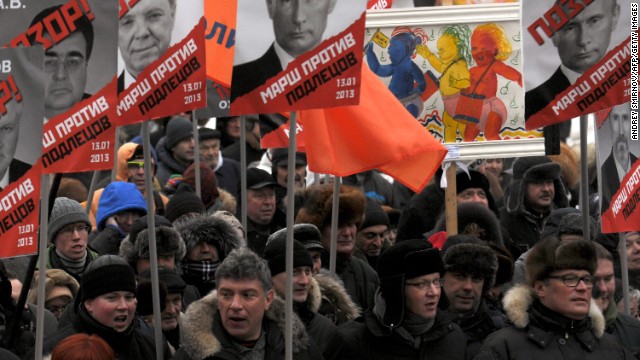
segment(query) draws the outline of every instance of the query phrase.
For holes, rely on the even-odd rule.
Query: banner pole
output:
[[[85,211],[87,215],[90,214],[92,204],[93,200],[93,196],[95,192],[97,184],[98,174],[99,176],[99,171],[94,171],[92,177],[92,178],[89,189],[87,200],[86,199]]]
[[[145,193],[147,209],[147,223],[149,238],[149,248],[151,271],[152,299],[154,326],[153,325],[155,340],[156,359],[161,360],[164,358],[163,349],[163,337],[161,325],[161,315],[159,282],[157,254],[157,247],[155,225],[155,212],[152,179],[152,171],[145,171]],[[150,136],[149,125],[148,121],[144,121],[142,125],[144,164],[151,164]]]
[[[294,229],[295,184],[296,136],[296,122],[297,120],[295,111],[290,113],[289,136],[289,147],[287,163],[288,164],[287,183],[287,200],[286,223],[287,228],[286,233],[286,283],[285,306],[285,360],[292,360],[292,338],[293,334],[292,327],[293,301],[293,290],[292,286],[293,278],[293,251]]]
[[[246,173],[247,167],[246,139],[246,116],[242,115],[240,118],[240,146],[241,180],[241,187],[240,191],[241,197],[240,203],[241,211],[241,218],[240,218],[244,231],[245,240],[245,244],[249,243],[248,242],[247,227],[247,177]],[[259,254],[260,256],[263,254]]]
[[[43,353],[44,321],[44,308],[46,292],[45,284],[46,274],[46,262],[47,242],[49,207],[49,201],[41,201],[39,239],[39,248],[38,269],[39,267],[37,294],[37,302],[38,304],[36,312],[36,330],[35,355],[38,360],[42,359]],[[49,199],[49,186],[50,179],[48,174],[41,174],[41,199]],[[23,286],[28,288],[30,284],[24,284]]]
[[[446,176],[447,184],[445,191],[445,216],[447,237],[453,236],[458,234],[457,203],[457,186],[456,181],[457,169],[457,165],[453,160],[446,169],[446,173],[442,176]]]
[[[195,173],[195,191],[197,196],[201,198],[201,179],[200,162],[199,143],[198,126],[196,117],[195,110],[191,112],[191,119],[193,128],[194,146],[195,155],[194,159]]]
[[[110,176],[111,182],[112,182],[116,181],[118,161],[117,162],[118,158],[117,156],[120,145],[121,147],[120,139],[122,131],[122,127],[121,126],[117,126],[115,130],[115,146],[113,158],[113,167],[111,173],[111,178]]]
[[[582,213],[583,223],[583,238],[587,240],[591,238],[589,223],[588,219],[590,215],[589,211],[588,176],[588,170],[587,147],[588,115],[580,115],[580,152],[583,156],[580,156],[581,173],[580,188],[580,196],[579,205]]]
[[[339,214],[339,198],[341,179],[339,176],[334,176],[334,183],[333,196],[331,226],[331,241],[330,254],[329,267],[330,273],[333,277],[336,272],[337,241],[338,222]]]
[[[618,250],[620,259],[621,271],[621,278],[623,294],[624,313],[627,315],[630,315],[629,282],[628,267],[628,262],[626,250],[626,246],[625,233],[620,232],[618,236],[619,236],[618,245]]]

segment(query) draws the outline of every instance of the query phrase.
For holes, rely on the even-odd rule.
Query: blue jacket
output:
[[[102,231],[108,218],[121,212],[128,211],[132,211],[139,212],[142,216],[147,214],[147,209],[145,200],[141,193],[133,183],[117,181],[111,183],[105,187],[99,200],[96,218],[97,227],[98,231]]]

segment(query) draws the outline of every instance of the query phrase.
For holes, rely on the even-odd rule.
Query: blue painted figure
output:
[[[420,96],[425,91],[427,86],[424,75],[418,66],[412,60],[412,56],[416,50],[416,46],[420,44],[421,39],[413,34],[408,32],[402,32],[391,37],[390,44],[388,50],[389,56],[391,63],[387,65],[380,64],[373,50],[373,43],[369,43],[366,47],[366,53],[368,65],[374,73],[380,77],[392,77],[389,86],[390,91],[402,102],[405,107],[416,119],[422,111],[424,105]]]

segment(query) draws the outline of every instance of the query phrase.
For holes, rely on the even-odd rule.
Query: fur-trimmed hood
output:
[[[505,295],[503,299],[503,306],[508,319],[514,324],[516,328],[523,329],[529,325],[530,321],[528,310],[533,303],[534,297],[533,289],[525,285],[518,285],[509,290]],[[605,320],[603,315],[599,308],[592,300],[590,306],[589,314],[588,315],[591,319],[595,336],[599,338],[603,335],[605,328]]]
[[[215,246],[218,252],[219,260],[222,262],[232,250],[239,248],[243,243],[243,239],[238,238],[237,233],[231,223],[222,216],[218,215],[204,215],[191,218],[186,221],[177,223],[176,228],[180,234],[185,244],[188,251],[192,249],[200,243],[206,242]]]
[[[186,246],[179,233],[173,228],[165,226],[157,226],[156,231],[157,251],[159,255],[165,255],[174,254],[176,263],[181,262],[186,253]],[[129,262],[134,268],[138,258],[150,258],[149,247],[149,229],[144,229],[137,234],[136,239],[133,239],[129,236],[125,237],[120,245],[119,255]]]
[[[184,336],[181,340],[181,348],[193,359],[201,359],[209,357],[222,350],[222,345],[220,341],[213,332],[214,320],[217,315],[218,307],[217,291],[213,290],[210,294],[191,304],[184,315],[181,319],[180,326],[183,331]],[[292,349],[294,354],[308,348],[309,342],[309,337],[301,320],[294,313],[292,317],[293,324]],[[285,304],[283,300],[275,296],[271,305],[265,316],[276,324],[284,335],[285,329]]]
[[[338,279],[333,277],[328,273],[321,272],[313,277],[316,281],[319,287],[321,294],[320,302],[325,301],[332,309],[334,317],[334,323],[337,325],[353,320],[360,316],[361,310],[357,304],[350,297],[341,281]],[[324,313],[319,309],[313,312],[319,312],[324,315],[329,315]]]

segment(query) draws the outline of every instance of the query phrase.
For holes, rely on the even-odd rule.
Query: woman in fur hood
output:
[[[633,355],[626,350],[610,335],[604,332],[604,319],[596,304],[592,303],[591,296],[597,262],[595,249],[592,243],[584,240],[565,241],[561,242],[557,237],[550,237],[539,242],[531,251],[526,261],[527,285],[519,285],[508,291],[503,302],[509,323],[506,327],[491,334],[485,341],[475,360],[512,359],[545,359],[549,360],[562,359],[632,359]]]

